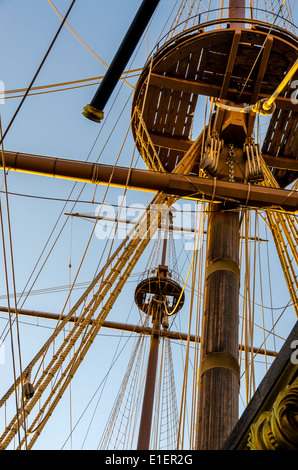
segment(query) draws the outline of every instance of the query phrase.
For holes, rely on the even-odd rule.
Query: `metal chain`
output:
[[[235,149],[233,144],[229,144],[228,147],[228,153],[227,164],[229,167],[229,180],[230,182],[234,182],[234,169],[235,153]]]

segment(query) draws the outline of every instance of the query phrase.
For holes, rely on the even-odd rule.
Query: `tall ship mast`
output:
[[[170,450],[298,450],[298,391],[298,257],[297,253],[298,173],[298,42],[297,33],[298,13],[286,0],[262,3],[234,0],[218,3],[189,0],[145,0],[129,3],[126,26],[107,63],[80,37],[74,24],[91,9],[73,0],[62,14],[50,0],[47,5],[59,26],[27,89],[3,90],[6,107],[1,114],[2,171],[1,222],[3,245],[1,327],[2,370],[6,378],[1,385],[1,449],[30,449]],[[58,54],[53,71],[64,61],[56,51],[69,48],[68,37],[106,70],[101,76],[38,86],[48,60]],[[41,125],[59,127],[63,136],[32,141],[19,130],[26,111]],[[61,113],[55,122],[51,101],[47,101],[48,118],[43,111],[38,118],[33,101],[47,99],[60,100]],[[89,151],[86,160],[77,155],[84,148]],[[24,223],[24,198],[30,203]],[[114,25],[121,23],[120,12],[114,15]],[[102,32],[93,31],[93,36],[100,43]]]

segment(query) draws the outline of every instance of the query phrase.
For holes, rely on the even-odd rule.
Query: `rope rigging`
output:
[[[22,106],[38,76],[41,70],[57,39],[65,23],[75,4],[76,0],[73,0],[68,9],[51,43],[44,56],[33,77],[20,103],[17,108],[6,129],[3,133],[0,143],[2,144],[8,132],[16,118]]]
[[[106,68],[108,68],[108,66],[83,40],[65,20],[65,25],[81,44]],[[51,0],[48,0],[48,2],[60,19],[63,20],[63,17]],[[134,88],[131,84],[121,77],[120,80],[121,80],[130,87]]]
[[[32,96],[63,91],[71,90],[100,84],[100,83],[104,76],[97,76],[99,77],[94,77],[78,80],[56,83],[47,85],[35,86],[30,87],[30,92],[28,92],[27,96]],[[6,100],[9,99],[13,99],[23,97],[27,90],[27,88],[19,88],[21,89],[5,90],[0,92],[0,99],[2,98]],[[130,78],[134,78],[139,76],[140,69],[135,69],[123,72],[123,77]]]
[[[73,316],[99,281],[99,286],[80,316],[80,322],[76,322],[47,366],[35,384],[35,394],[25,407],[26,416],[31,412],[40,397],[50,384],[53,374],[57,373],[74,344],[78,341],[83,332],[84,336],[73,357],[56,383],[27,432],[31,432],[37,425],[42,415],[44,415],[43,420],[36,431],[32,436],[27,449],[31,448],[71,380],[97,334],[102,324],[112,307],[122,288],[145,248],[150,241],[150,237],[145,235],[148,233],[147,214],[150,210],[150,206],[137,224],[110,257],[108,262],[95,278],[83,295],[60,324],[44,346],[30,363],[24,373],[30,371],[57,337],[69,318]],[[176,167],[175,171],[184,173],[189,171],[193,163],[195,154],[192,148]],[[13,425],[19,417],[18,412],[1,436],[2,448],[6,448],[15,434]],[[176,199],[169,198],[161,193],[154,198],[153,203],[158,206],[163,204],[172,205]],[[150,218],[150,234],[154,233],[158,227],[159,214],[155,212]],[[94,324],[90,326],[90,320],[109,292],[111,288],[111,293],[98,315]],[[0,401],[0,407],[4,404],[14,390],[14,385]],[[20,382],[20,377],[15,382],[17,386]],[[133,236],[134,232],[139,236]],[[162,212],[161,216],[166,217]]]

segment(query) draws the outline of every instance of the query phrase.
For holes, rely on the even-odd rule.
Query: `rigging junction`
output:
[[[239,344],[240,225],[247,209],[261,209],[265,211],[275,242],[295,311],[298,317],[297,277],[288,256],[286,245],[297,263],[297,230],[294,215],[298,210],[297,178],[298,122],[297,103],[291,99],[291,81],[298,79],[297,67],[298,41],[295,35],[279,27],[246,17],[245,0],[229,0],[228,17],[197,24],[176,35],[155,50],[146,63],[137,84],[132,104],[132,131],[136,145],[148,169],[143,170],[68,160],[6,151],[2,150],[2,166],[5,171],[17,171],[152,192],[154,205],[171,207],[180,197],[209,203],[202,337],[192,339],[201,344],[194,449],[221,449],[238,421],[240,369],[238,359],[241,348]],[[24,402],[1,436],[1,448],[7,447],[29,415],[61,366],[72,347],[85,330],[85,336],[72,360],[65,367],[20,443],[31,449],[85,356],[101,327],[117,327],[116,323],[108,325],[106,319],[131,272],[150,241],[150,236],[157,231],[165,214],[152,211],[150,203],[137,225],[115,251],[73,308],[65,315],[59,315],[59,323],[51,337],[0,401],[2,406],[19,385],[23,386]],[[149,449],[159,342],[162,336],[175,337],[174,333],[168,332],[167,319],[182,307],[184,290],[172,277],[166,262],[166,243],[155,276],[146,278],[137,287],[135,299],[139,309],[152,318],[152,328],[147,328],[146,333],[151,335],[150,350],[137,449]],[[144,0],[106,75],[93,99],[82,111],[87,118],[100,122],[104,117],[104,108],[125,67],[159,2]],[[66,323],[74,323],[72,328],[33,386],[30,378],[32,370]],[[195,141],[190,140],[190,132],[199,95],[208,96],[213,110],[209,121]],[[262,150],[255,141],[253,135],[257,113],[271,117]],[[265,440],[250,445],[279,448],[297,447],[297,438],[293,437],[294,424],[288,423],[290,443],[274,434],[272,445]],[[49,314],[19,310],[19,314],[44,316],[50,318]],[[297,399],[294,370],[290,378],[294,384],[294,402],[297,411]],[[135,332],[144,333],[144,328],[131,327]],[[82,305],[83,309],[79,318],[75,315]],[[167,303],[173,295],[173,304]]]

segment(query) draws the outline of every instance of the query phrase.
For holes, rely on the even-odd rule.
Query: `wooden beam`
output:
[[[266,37],[266,41],[261,57],[261,62],[259,68],[257,77],[255,81],[251,99],[250,104],[254,104],[258,99],[262,84],[263,80],[267,67],[267,66],[273,43],[273,37],[269,35]]]
[[[188,139],[184,139],[172,136],[160,134],[158,133],[150,132],[149,134],[153,144],[157,147],[162,147],[174,150],[187,152],[193,143],[193,142]]]
[[[191,334],[168,330],[160,330],[156,331],[150,327],[109,321],[105,321],[102,325],[103,328],[129,332],[139,334],[150,335],[158,333],[161,337],[165,337],[170,339],[193,342],[200,342],[201,338]],[[24,309],[18,309],[17,311],[18,315],[30,316],[36,318],[43,318],[48,320],[61,321],[65,319],[65,317],[58,314],[34,310]],[[254,347],[253,352],[258,355],[266,355],[272,357],[276,357],[277,353],[271,350]],[[70,323],[81,321],[79,318],[75,316],[69,319]],[[9,313],[9,308],[0,306],[0,312]],[[244,345],[239,345],[239,350],[244,352],[245,348]],[[10,308],[10,312],[14,315],[15,311]],[[91,318],[90,325],[94,322]]]
[[[166,76],[153,73],[151,73],[149,81],[149,86],[155,86],[160,88],[164,88],[177,91],[180,91],[218,98],[220,97],[222,86],[214,84],[208,84],[205,82],[192,80]],[[289,111],[296,111],[298,106],[298,100],[279,96],[275,102],[277,108]],[[226,100],[227,99],[233,102],[238,102],[239,90],[234,89],[229,87],[227,90]],[[246,102],[251,102],[253,93],[250,91],[245,90],[241,95],[241,101]],[[258,99],[267,99],[272,95],[261,93],[259,93]]]
[[[17,153],[5,151],[4,154],[6,170],[18,171],[41,175],[97,184],[107,185],[155,193],[161,191],[167,194],[194,200],[210,200],[220,202],[227,199],[248,207],[269,208],[281,208],[287,212],[298,212],[298,193],[294,191],[248,184],[224,181],[216,179],[167,173],[156,172],[92,163]]]
[[[221,89],[221,85],[210,85],[203,82],[182,78],[173,77],[161,75],[155,73],[151,73],[149,80],[149,86],[154,86],[158,87],[172,90],[185,92],[192,93],[199,95],[219,97]]]
[[[282,169],[290,171],[297,171],[298,173],[298,159],[289,158],[276,156],[266,155],[261,154],[264,160],[268,167],[270,167],[278,169]]]
[[[259,68],[257,77],[255,83],[251,99],[250,104],[253,104],[257,102],[266,70],[273,43],[273,37],[270,35],[266,37],[266,42],[261,57],[261,62]],[[255,120],[255,113],[253,113],[248,116],[248,137],[253,133],[254,124]]]

